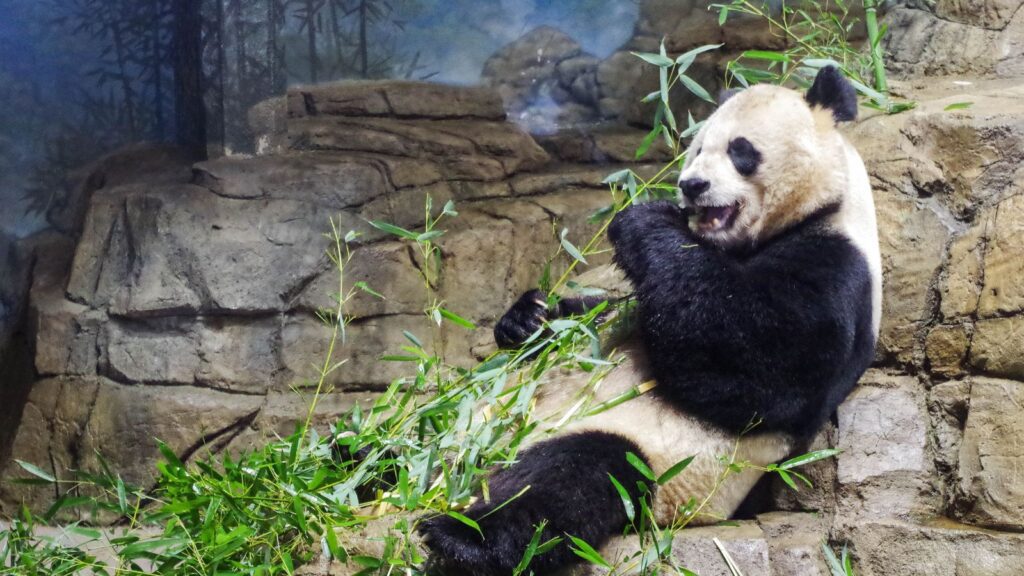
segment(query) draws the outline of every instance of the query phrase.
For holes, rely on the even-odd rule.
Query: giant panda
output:
[[[635,205],[616,215],[608,230],[615,262],[632,285],[636,300],[634,337],[619,350],[623,361],[602,381],[597,400],[610,399],[653,379],[652,390],[596,415],[582,418],[527,448],[513,465],[495,472],[489,480],[489,498],[480,498],[463,513],[478,523],[483,537],[463,522],[447,516],[426,519],[418,525],[435,563],[445,574],[511,575],[540,522],[547,522],[541,540],[572,534],[598,548],[628,527],[625,506],[608,476],[614,476],[636,501],[645,478],[625,457],[631,451],[659,476],[683,458],[697,456],[683,472],[654,490],[652,510],[659,524],[670,525],[684,502],[709,495],[721,472],[723,454],[761,466],[780,461],[827,420],[873,360],[881,309],[881,267],[873,202],[868,177],[861,158],[835,127],[856,117],[856,93],[835,67],[822,68],[805,96],[784,87],[758,85],[726,98],[694,137],[678,181],[682,203],[659,201]],[[521,343],[547,319],[584,309],[589,302],[564,300],[557,310],[547,310],[542,294],[526,293],[498,322],[494,336],[506,348]],[[727,481],[709,503],[712,518],[731,515],[761,475],[748,469]],[[541,417],[565,407],[586,379],[566,377],[545,384],[537,409]],[[552,573],[577,559],[566,540],[531,561],[530,569],[539,574]]]

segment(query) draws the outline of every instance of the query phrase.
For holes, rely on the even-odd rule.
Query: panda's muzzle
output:
[[[732,204],[719,206],[708,206],[692,205],[688,207],[691,212],[690,225],[693,230],[700,233],[709,233],[723,231],[732,227],[740,211],[740,206],[738,202]]]

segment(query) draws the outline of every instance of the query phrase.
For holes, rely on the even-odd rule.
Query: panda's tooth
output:
[[[720,221],[718,218],[714,218],[711,223],[712,227],[714,228],[718,228],[720,225]]]

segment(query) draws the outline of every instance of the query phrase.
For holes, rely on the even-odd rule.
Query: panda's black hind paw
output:
[[[523,344],[529,337],[543,326],[544,321],[548,319],[548,309],[545,294],[539,290],[532,290],[523,294],[502,317],[495,326],[494,331],[495,340],[499,347],[505,349],[515,348]]]

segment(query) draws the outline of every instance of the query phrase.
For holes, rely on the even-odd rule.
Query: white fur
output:
[[[653,473],[660,475],[685,458],[695,456],[694,461],[682,472],[656,491],[653,511],[660,525],[670,525],[675,518],[678,508],[691,498],[702,499],[712,493],[724,468],[721,458],[733,457],[738,461],[763,466],[776,462],[788,454],[792,446],[792,440],[785,434],[752,434],[742,437],[715,428],[667,406],[650,389],[638,396],[600,413],[573,421],[552,433],[557,435],[576,432],[601,431],[619,434],[639,446]],[[638,347],[628,346],[615,355],[623,362],[596,384],[589,384],[589,374],[574,374],[546,384],[539,391],[535,413],[543,429],[552,430],[571,410],[580,415],[635,388],[645,389],[653,384],[645,375],[643,355]],[[701,515],[693,520],[693,524],[706,524],[729,517],[761,476],[760,472],[751,469],[729,477],[715,493]],[[548,435],[541,435],[535,441],[545,440]]]

